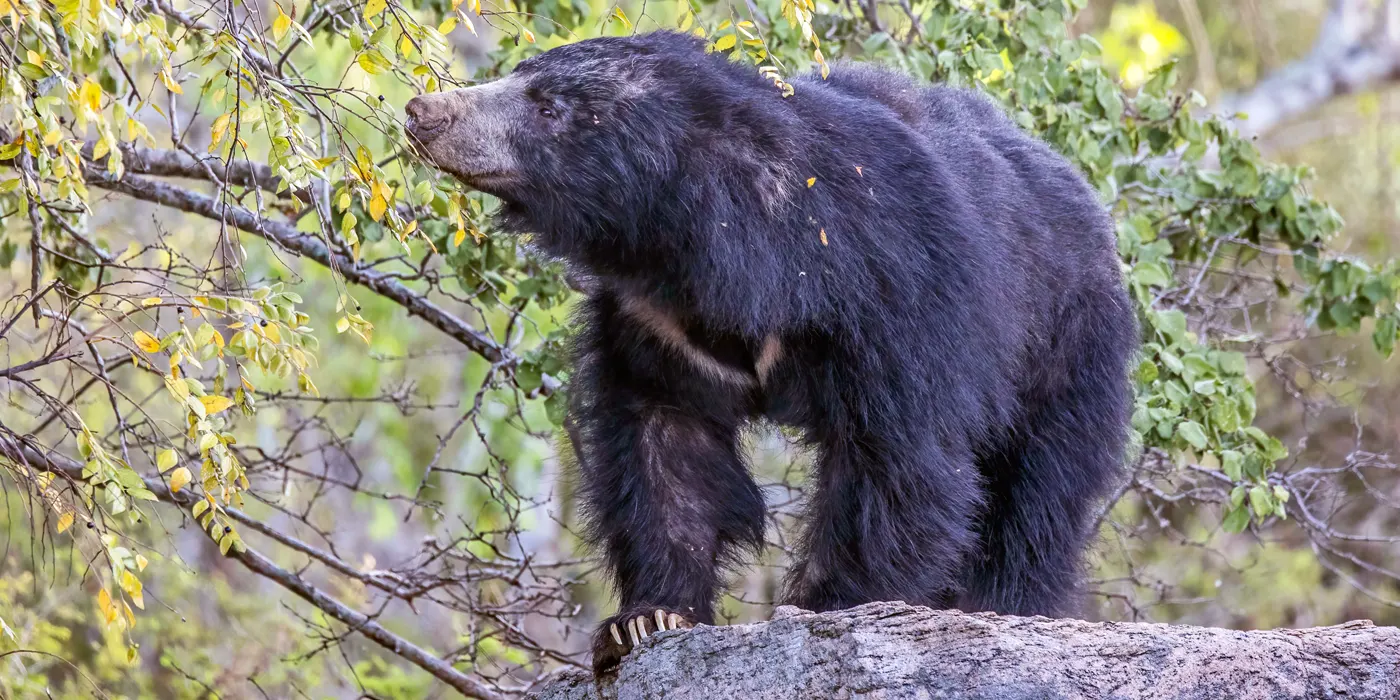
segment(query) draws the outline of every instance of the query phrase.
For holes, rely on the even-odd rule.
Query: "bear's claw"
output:
[[[606,636],[600,631],[594,646],[594,660],[595,672],[600,673],[608,672],[615,668],[622,658],[629,653],[644,639],[658,632],[693,628],[693,623],[681,615],[661,608],[655,608],[651,615],[643,614],[629,614],[617,617],[606,625]]]

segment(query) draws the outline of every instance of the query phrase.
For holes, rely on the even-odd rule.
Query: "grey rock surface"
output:
[[[843,611],[819,614],[780,606],[770,622],[660,633],[646,640],[624,662],[616,675],[600,682],[587,673],[572,671],[559,675],[534,696],[540,700],[634,700],[660,698],[722,700],[836,698],[940,698],[976,700],[1141,699],[1204,700],[1298,699],[1303,700],[1400,700],[1400,628],[1379,627],[1365,621],[1315,629],[1248,631],[1138,623],[1096,623],[1066,619],[1026,618],[932,610],[899,603],[874,603]]]

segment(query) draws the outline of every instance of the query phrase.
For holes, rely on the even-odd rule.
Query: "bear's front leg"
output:
[[[763,498],[742,460],[737,443],[738,422],[676,401],[664,407],[642,398],[615,377],[586,387],[578,417],[583,500],[589,535],[602,552],[620,602],[619,614],[605,621],[594,636],[595,670],[601,673],[612,669],[642,638],[659,631],[713,622],[713,605],[720,591],[722,568],[739,560],[745,550],[755,551],[763,544]]]

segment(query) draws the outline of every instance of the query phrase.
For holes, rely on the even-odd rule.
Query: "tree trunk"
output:
[[[573,670],[553,680],[534,697],[543,700],[678,698],[734,700],[777,698],[944,698],[1002,700],[1103,699],[1230,700],[1292,698],[1300,699],[1395,700],[1400,697],[1400,628],[1378,627],[1367,621],[1303,630],[1245,631],[1138,623],[1099,623],[939,611],[897,603],[875,603],[840,612],[818,614],[780,606],[771,622],[666,632],[644,641],[623,663],[617,675],[597,684],[588,674]]]

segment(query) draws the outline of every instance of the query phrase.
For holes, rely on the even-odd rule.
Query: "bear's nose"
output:
[[[405,111],[409,118],[405,125],[409,135],[420,143],[426,145],[443,133],[453,120],[444,100],[434,99],[428,96],[419,96],[411,99],[405,106]]]

